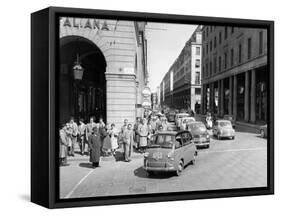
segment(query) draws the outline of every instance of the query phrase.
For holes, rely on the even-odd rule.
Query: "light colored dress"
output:
[[[140,147],[146,147],[147,145],[147,141],[149,130],[148,126],[145,124],[140,124],[139,127],[140,145],[139,143]]]
[[[109,131],[109,132],[111,140],[111,146],[112,150],[114,150],[118,148],[118,132],[116,128],[114,128]]]

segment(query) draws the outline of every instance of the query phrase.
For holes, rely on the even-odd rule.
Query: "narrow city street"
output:
[[[60,167],[60,192],[61,198],[94,197],[99,196],[122,195],[132,194],[153,193],[184,191],[208,190],[255,187],[267,186],[267,140],[260,137],[260,135],[241,131],[237,127],[235,140],[218,140],[212,136],[211,141],[210,149],[199,149],[195,165],[188,165],[183,172],[181,176],[177,177],[172,173],[161,173],[148,177],[143,167],[143,155],[139,153],[134,153],[132,157],[132,161],[128,163],[124,162],[121,150],[117,155],[115,159],[113,156],[101,158],[100,168],[93,169],[88,159],[88,156],[81,156],[78,154],[73,158],[69,158],[69,166]]]

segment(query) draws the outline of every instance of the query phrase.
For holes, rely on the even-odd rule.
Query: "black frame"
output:
[[[36,12],[31,15],[31,157],[31,201],[40,205],[50,208],[56,208],[85,206],[104,205],[137,203],[199,199],[259,195],[274,194],[274,67],[274,21],[268,21],[209,17],[197,16],[175,15],[148,13],[116,11],[54,7],[50,7]],[[189,192],[162,193],[156,194],[130,195],[106,197],[96,197],[68,199],[59,199],[58,194],[58,185],[59,187],[57,152],[58,145],[54,145],[58,139],[58,112],[56,112],[59,98],[56,94],[58,87],[58,80],[55,73],[59,68],[58,62],[59,42],[59,16],[81,17],[143,21],[190,24],[213,25],[235,25],[243,27],[247,27],[266,28],[268,36],[268,74],[269,86],[267,106],[268,106],[268,145],[267,152],[268,164],[267,187],[236,189],[216,190]]]

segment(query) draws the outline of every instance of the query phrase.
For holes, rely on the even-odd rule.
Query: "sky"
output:
[[[149,22],[146,27],[147,49],[147,58],[149,78],[149,82],[148,84],[152,92],[156,91],[157,86],[159,86],[162,79],[171,66],[178,56],[186,43],[196,28],[196,25],[177,24],[157,23],[153,23]]]

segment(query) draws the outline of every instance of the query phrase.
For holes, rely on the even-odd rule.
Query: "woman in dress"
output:
[[[111,150],[113,155],[115,155],[116,149],[118,149],[118,133],[119,135],[117,128],[116,130],[115,125],[113,122],[111,125],[111,130],[110,128],[109,134],[111,141]]]
[[[104,136],[102,149],[105,156],[109,156],[111,153],[111,148],[112,150],[111,143],[111,139],[109,134],[110,132],[110,125],[108,124],[107,123],[105,128],[104,126],[104,134],[103,134]]]
[[[147,143],[147,142],[149,131],[147,123],[147,119],[143,118],[140,125],[139,126],[138,132],[140,137],[140,142],[139,144],[140,148],[140,152],[142,152],[143,154],[145,147],[146,149]]]

